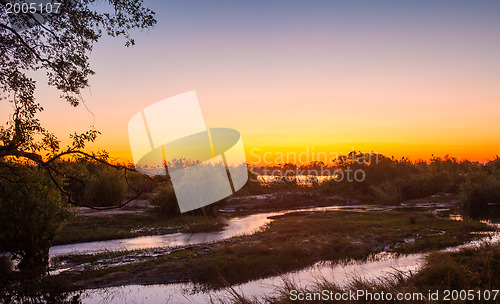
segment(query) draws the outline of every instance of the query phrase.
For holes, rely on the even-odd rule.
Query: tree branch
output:
[[[121,208],[136,199],[145,192],[140,192],[136,193],[136,196],[118,205],[112,206],[99,207],[93,206],[86,204],[82,204],[75,201],[71,199],[71,195],[65,191],[54,177],[49,167],[44,167],[47,171],[49,175],[49,176],[53,182],[62,194],[63,193],[68,199],[68,203],[80,207],[84,207],[89,208],[95,210],[106,210],[117,209]]]
[[[137,198],[144,193],[144,191],[140,191],[130,186],[127,177],[126,181],[129,188],[136,192],[136,195],[132,198],[118,205],[113,206],[97,207],[77,202],[71,198],[71,194],[64,190],[52,173],[55,169],[51,167],[51,163],[65,155],[75,154],[79,154],[105,165],[120,170],[125,170],[125,175],[127,171],[136,172],[136,170],[125,166],[112,164],[89,153],[77,150],[69,150],[53,156],[46,161],[43,161],[42,157],[35,153],[17,151],[14,153],[10,153],[6,151],[0,151],[0,157],[10,156],[23,157],[35,162],[46,170],[50,178],[59,191],[68,198],[68,203],[76,206],[89,208],[95,210],[104,210],[117,209],[121,208]],[[145,175],[148,179],[152,180],[150,176]]]
[[[70,88],[72,87],[66,78],[54,65],[51,61],[45,58],[42,58],[35,49],[30,46],[16,30],[4,24],[0,23],[0,27],[1,27],[9,31],[14,34],[19,41],[24,45],[26,49],[32,53],[39,61],[44,62],[65,82],[69,89]],[[67,95],[67,90],[63,90],[64,91]]]

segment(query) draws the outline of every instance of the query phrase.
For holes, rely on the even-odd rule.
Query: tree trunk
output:
[[[49,251],[50,245],[48,244],[41,248],[37,248],[33,247],[26,251],[18,265],[19,270],[23,273],[26,273],[38,275],[42,275],[46,273],[49,265]]]

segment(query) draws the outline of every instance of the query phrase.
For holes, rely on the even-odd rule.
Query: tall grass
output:
[[[399,204],[402,199],[401,191],[399,187],[398,187],[393,183],[386,181],[378,185],[374,185],[370,187],[374,197],[375,202],[384,204],[388,205],[392,205]]]
[[[84,200],[88,203],[94,206],[111,206],[120,204],[124,200],[127,187],[126,181],[123,176],[123,172],[108,169],[100,172],[96,175],[93,176],[88,179],[84,192]]]
[[[180,214],[179,208],[173,187],[169,185],[158,188],[156,193],[151,197],[149,199],[150,204],[157,207],[160,214],[165,215],[176,215]]]
[[[355,160],[348,164],[342,164],[340,168],[346,176],[348,170],[354,171],[361,170],[366,174],[363,181],[356,181],[345,179],[328,181],[319,185],[319,190],[326,193],[345,194],[357,194],[375,202],[387,204],[396,204],[402,201],[429,196],[440,192],[451,193],[459,193],[469,174],[481,169],[483,165],[466,161],[458,161],[455,157],[445,156],[444,158],[434,157],[427,162],[421,161],[411,161],[405,158],[400,159],[390,158],[380,154],[377,162],[367,163],[359,162]],[[359,157],[365,154],[360,153]]]
[[[305,288],[289,276],[283,275],[281,284],[275,287],[275,295],[262,296],[258,299],[246,297],[233,288],[227,288],[227,296],[215,299],[211,303],[238,304],[260,303],[277,304],[300,303],[331,303],[333,302],[320,299],[309,301],[293,301],[290,296],[293,291],[305,293],[320,293],[324,290],[336,293],[349,293],[349,291],[363,290],[372,293],[390,293],[394,296],[398,293],[416,294],[421,293],[422,299],[402,300],[393,300],[388,303],[498,303],[498,295],[495,301],[491,298],[487,301],[478,298],[477,293],[487,290],[492,294],[491,290],[497,289],[500,284],[500,245],[486,245],[479,248],[465,249],[458,252],[432,253],[427,257],[421,270],[415,274],[394,270],[391,276],[372,280],[368,280],[360,278],[354,278],[345,286],[340,286],[328,278],[322,277],[317,278],[317,282],[311,286]],[[474,290],[475,300],[463,300],[446,301],[443,296],[444,290]],[[342,301],[342,303],[381,303],[383,302],[367,299],[348,299]],[[431,301],[427,298],[429,291],[433,292],[437,290],[441,293],[438,301]]]
[[[466,181],[461,186],[461,200],[465,209],[472,217],[479,215],[487,209],[489,205],[496,205],[500,204],[500,159],[497,158],[496,160],[489,162],[480,168],[468,174]]]

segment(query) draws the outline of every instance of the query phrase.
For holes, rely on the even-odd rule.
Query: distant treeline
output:
[[[307,165],[286,164],[266,167],[249,166],[249,182],[237,195],[266,193],[297,190],[325,194],[355,195],[360,196],[371,202],[387,204],[398,204],[406,200],[424,197],[439,193],[461,194],[462,200],[466,206],[480,207],[500,203],[500,159],[496,159],[485,164],[464,160],[460,161],[451,156],[433,157],[427,161],[412,161],[407,158],[398,159],[377,154],[375,158],[367,159],[367,153],[353,151],[345,156],[341,156],[331,165],[327,165],[322,162],[312,162]],[[58,170],[68,177],[62,180],[60,184],[65,194],[69,195],[73,201],[81,202],[86,205],[96,207],[115,206],[132,197],[138,192],[145,193],[142,197],[147,199],[165,213],[172,214],[178,213],[174,191],[168,176],[149,176],[138,172],[119,170],[101,163],[84,160],[73,161],[59,160]],[[9,166],[31,166],[26,164],[4,162],[0,169],[0,190],[9,183]],[[276,177],[268,180],[258,179],[258,175],[271,175]],[[331,177],[320,183],[320,176]],[[297,176],[308,176],[305,182]]]
[[[481,208],[486,206],[500,203],[500,161],[498,157],[494,160],[484,164],[467,160],[458,161],[455,157],[448,156],[440,157],[433,157],[427,161],[412,161],[407,158],[398,159],[378,154],[376,161],[366,162],[366,153],[358,152],[351,152],[347,156],[339,160],[333,165],[327,166],[321,162],[315,162],[305,166],[299,166],[292,164],[286,164],[270,167],[250,167],[250,181],[243,190],[244,193],[267,193],[280,190],[287,191],[306,188],[312,191],[320,193],[358,195],[374,202],[386,204],[398,204],[406,200],[424,197],[439,193],[461,194],[461,199],[467,208]],[[277,177],[267,182],[258,181],[257,175],[275,175]],[[328,175],[332,177],[321,184],[315,176]],[[296,175],[310,175],[307,183],[300,182]]]

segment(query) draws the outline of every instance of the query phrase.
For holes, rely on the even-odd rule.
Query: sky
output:
[[[120,159],[131,159],[127,125],[130,118],[142,109],[163,99],[192,90],[196,90],[207,127],[228,127],[240,131],[249,164],[263,164],[262,156],[290,152],[300,153],[306,151],[346,153],[353,149],[374,152],[397,157],[405,156],[415,160],[450,154],[458,158],[485,161],[500,153],[500,1],[327,1],[193,1],[180,0],[176,1],[144,1],[145,5],[156,11],[157,25],[151,29],[134,32],[136,46],[125,48],[123,39],[103,38],[90,55],[90,62],[97,75],[90,77],[90,88],[83,93],[86,107],[73,108],[58,98],[59,92],[45,85],[46,81],[41,75],[35,75],[39,85],[36,94],[45,111],[41,116],[42,123],[62,139],[74,131],[85,131],[91,124],[103,133],[95,143],[88,146],[90,150],[104,149]],[[6,104],[1,104],[0,111],[7,113]]]

